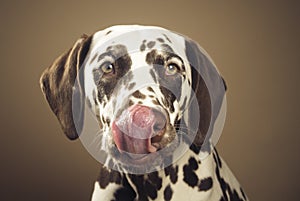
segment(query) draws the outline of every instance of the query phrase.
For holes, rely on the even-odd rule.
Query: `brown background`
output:
[[[247,2],[211,3],[207,1],[124,1],[102,1],[92,3],[88,2],[79,4],[73,1],[56,3],[38,1],[2,2],[0,10],[1,32],[0,38],[1,42],[1,85],[1,177],[0,200],[88,200],[92,192],[93,184],[98,172],[97,162],[88,154],[79,141],[74,142],[68,141],[61,131],[58,123],[42,96],[38,83],[40,74],[57,56],[70,47],[82,33],[90,33],[114,24],[135,24],[158,25],[187,35],[200,43],[209,53],[227,81],[228,89],[228,110],[226,124],[217,148],[238,178],[251,200],[261,201],[272,200],[299,200],[299,172],[300,167],[299,152],[300,128],[299,123],[299,75],[300,51],[299,4],[291,1]]]

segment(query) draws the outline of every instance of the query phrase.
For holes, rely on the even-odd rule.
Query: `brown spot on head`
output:
[[[167,39],[169,43],[173,43],[171,41],[166,34],[163,34],[163,36]]]
[[[146,56],[146,62],[150,65],[152,65],[155,61],[156,58],[158,54],[156,50],[153,50],[149,52]]]
[[[129,100],[128,106],[132,106],[134,103],[132,100]]]
[[[159,43],[164,43],[164,39],[160,38],[157,38],[157,41],[161,42]]]
[[[111,33],[113,31],[109,30],[106,34],[107,35]]]
[[[136,84],[137,83],[132,83],[128,86],[128,90],[132,90],[133,88]]]
[[[140,47],[140,51],[142,52],[145,51],[146,47],[147,46],[143,43]]]
[[[139,91],[138,90],[136,91],[132,94],[135,98],[141,99],[145,99],[147,97]]]
[[[151,49],[152,48],[154,47],[156,42],[155,41],[151,41],[147,43],[147,47]]]
[[[147,90],[151,92],[155,92],[154,91],[151,87],[147,87]]]
[[[152,103],[156,105],[158,105],[160,104],[156,101],[158,100],[152,100]]]
[[[161,46],[164,51],[170,53],[174,53],[174,50],[171,48],[172,47],[167,44],[162,44]]]
[[[141,46],[140,45],[140,50],[141,52],[145,51],[146,47],[145,42],[146,44],[146,40],[143,40]]]

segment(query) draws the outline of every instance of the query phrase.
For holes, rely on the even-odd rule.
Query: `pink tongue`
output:
[[[125,111],[124,111],[118,119],[113,126],[113,136],[116,144],[119,149],[120,150],[135,154],[144,154],[155,151],[153,146],[151,144],[152,129],[155,119],[153,114],[150,108],[143,106],[135,106]]]

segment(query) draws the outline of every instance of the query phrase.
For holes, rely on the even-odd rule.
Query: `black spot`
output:
[[[154,64],[155,61],[157,56],[157,51],[155,50],[150,51],[148,54],[147,52],[146,58],[146,62],[150,65]]]
[[[209,177],[201,180],[199,185],[198,187],[199,191],[206,191],[212,188],[213,184],[213,181],[211,177]]]
[[[240,198],[236,190],[233,190],[233,193],[229,187],[229,192],[230,200],[233,201],[242,201],[244,200]]]
[[[134,96],[136,98],[141,99],[145,99],[146,97],[147,96],[141,93],[141,92],[137,90],[138,91],[136,91],[131,95]]]
[[[161,42],[159,43],[164,43],[164,39],[160,38],[157,38],[157,41]]]
[[[130,185],[128,182],[127,178],[125,177],[124,177],[122,182],[122,186],[124,187],[119,188],[114,194],[115,199],[111,201],[134,201],[136,197],[136,194],[134,190]]]
[[[192,150],[195,154],[199,154],[201,149],[201,146],[198,146],[193,143],[192,143],[189,148],[191,149],[189,150]]]
[[[174,50],[171,48],[172,47],[167,44],[162,44],[161,46],[164,51],[170,53],[174,53]]]
[[[218,153],[216,149],[217,148],[214,148],[214,152],[213,156],[217,164],[221,169],[222,167],[222,163]]]
[[[222,196],[220,199],[220,201],[226,201],[224,197]]]
[[[143,43],[140,47],[140,51],[142,52],[145,51],[146,47],[145,43],[144,45]]]
[[[227,185],[228,186],[224,179],[222,178],[221,177],[220,172],[218,164],[216,167],[215,174],[216,172],[216,176],[218,180],[223,194],[224,200],[228,200],[228,197],[226,193],[227,189]],[[214,159],[216,163],[217,164],[218,162],[216,161],[216,157],[214,157]]]
[[[104,189],[109,185],[107,184],[112,183],[121,184],[121,181],[122,177],[120,173],[120,172],[112,170],[108,170],[106,167],[102,166],[100,166],[100,172],[98,177],[97,180],[99,182],[100,188]]]
[[[145,51],[146,47],[146,43],[145,45],[146,41],[147,40],[143,40],[141,46],[140,45],[140,50],[141,52]]]
[[[147,47],[151,49],[152,48],[154,47],[156,42],[154,41],[150,41],[147,43]]]
[[[160,105],[157,100],[152,100],[152,103],[155,105]]]
[[[198,169],[198,164],[195,158],[191,157],[189,160],[189,163],[183,167],[184,177],[183,181],[189,185],[189,186],[194,187],[198,184],[198,180],[199,180],[197,175],[196,175],[194,171]]]
[[[244,199],[246,200],[246,196],[242,188],[240,188],[241,193]]]
[[[149,201],[148,197],[148,193],[149,193],[145,187],[145,184],[146,180],[144,179],[144,175],[130,175],[132,174],[129,175],[130,179],[135,186],[135,187],[137,191],[138,196],[138,200]]]
[[[129,100],[128,106],[132,106],[134,103],[132,100]]]
[[[132,90],[133,88],[136,84],[137,83],[132,83],[128,86],[128,90]]]
[[[169,184],[165,189],[164,192],[164,200],[166,201],[170,201],[172,198],[173,192]]]
[[[229,184],[221,177],[220,170],[220,166],[218,165],[216,165],[216,171],[215,169],[217,179],[219,182],[223,194],[224,200],[237,201],[243,201],[243,199],[239,197],[239,196],[236,190],[232,190]],[[218,157],[214,157],[215,163],[218,164]],[[228,200],[228,196],[229,194],[229,198]]]
[[[170,176],[170,181],[174,184],[177,182],[178,178],[178,166],[175,167],[175,168],[171,165],[169,166],[168,167],[164,169],[165,173],[166,176]]]
[[[151,87],[147,87],[147,90],[151,92],[155,92],[154,91]]]
[[[171,43],[173,43],[171,41],[166,34],[163,34],[164,37]]]
[[[146,181],[145,184],[145,190],[147,195],[152,199],[158,198],[157,197],[157,191],[155,187],[155,184],[153,184],[148,181]]]
[[[189,160],[189,164],[192,170],[197,170],[198,168],[198,164],[195,158],[193,157],[192,156]]]
[[[109,30],[106,34],[107,35],[111,33],[113,31]]]
[[[151,182],[151,183],[156,185],[156,189],[159,190],[161,189],[162,185],[162,178],[159,177],[158,172],[153,172],[148,174],[148,178]]]

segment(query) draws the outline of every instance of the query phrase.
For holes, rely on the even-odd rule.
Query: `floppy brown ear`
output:
[[[78,138],[79,133],[80,134],[83,122],[84,106],[84,97],[83,90],[81,90],[83,80],[81,76],[77,76],[87,54],[89,49],[92,37],[86,36],[88,35],[83,35],[78,39],[70,50],[63,54],[55,60],[53,64],[45,70],[41,76],[40,81],[41,88],[43,92],[45,97],[49,104],[51,109],[58,119],[61,126],[64,132],[69,139],[74,139]],[[77,99],[73,102],[77,105],[72,105],[72,101],[72,97]],[[76,116],[76,122],[74,122],[73,114]],[[76,78],[78,81],[75,83]]]
[[[194,109],[193,108],[189,110],[189,118],[187,124],[191,127],[196,128],[197,125],[193,125],[193,118],[200,115],[200,118],[198,127],[198,131],[191,147],[195,152],[199,153],[200,149],[204,151],[210,151],[210,145],[209,140],[213,134],[213,130],[216,119],[218,117],[225,93],[226,89],[226,86],[224,81],[217,71],[216,67],[214,65],[207,54],[202,50],[199,47],[195,42],[189,39],[185,39],[186,52],[187,58],[189,62],[191,67],[192,77],[192,89],[194,90],[194,94],[191,98],[192,103],[196,101],[199,107],[199,111]]]

